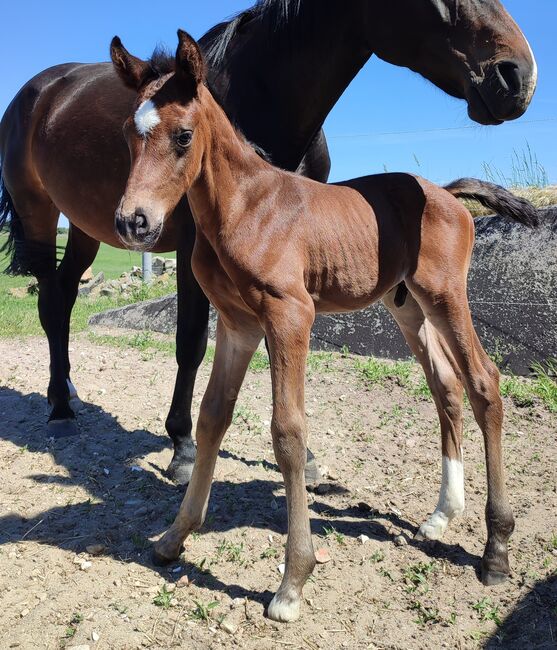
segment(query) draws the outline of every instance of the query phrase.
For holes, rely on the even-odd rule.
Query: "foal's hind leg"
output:
[[[438,412],[442,439],[442,480],[438,503],[434,512],[421,526],[416,535],[417,539],[437,540],[441,538],[451,520],[465,510],[464,481],[462,455],[462,437],[463,421],[462,416],[463,386],[455,371],[456,363],[445,342],[430,322],[426,320],[422,310],[412,295],[408,294],[403,306],[397,307],[394,301],[395,291],[384,297],[384,303],[397,322],[410,348],[422,366]]]
[[[510,573],[507,544],[514,527],[514,521],[505,486],[501,443],[503,412],[499,388],[499,371],[484,351],[474,330],[466,296],[466,287],[464,282],[445,288],[441,295],[436,287],[432,287],[428,278],[420,278],[416,281],[409,282],[408,286],[427,317],[443,335],[462,374],[463,381],[477,422],[483,433],[485,446],[488,492],[486,511],[488,538],[482,562],[482,581],[487,585],[497,584],[504,581]]]
[[[203,398],[198,418],[196,435],[197,443],[197,453],[191,478],[178,514],[173,524],[155,546],[154,560],[160,564],[176,559],[179,555],[181,546],[187,535],[201,526],[205,518],[212,480],[217,457],[222,439],[232,420],[235,403],[249,363],[263,335],[258,323],[251,322],[248,328],[241,331],[228,329],[219,317],[215,357],[210,380]]]

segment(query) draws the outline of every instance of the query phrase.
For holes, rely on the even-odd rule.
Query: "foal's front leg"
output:
[[[315,565],[315,556],[311,536],[304,476],[307,437],[304,406],[304,384],[306,359],[309,347],[310,332],[314,317],[313,304],[303,305],[285,305],[279,300],[268,309],[265,328],[270,348],[273,397],[272,437],[275,454],[285,482],[288,516],[288,536],[286,548],[286,566],[283,580],[268,609],[268,616],[273,620],[285,622],[296,620],[300,614],[302,589]]]
[[[197,452],[190,482],[178,514],[173,524],[155,546],[154,559],[156,563],[163,564],[176,559],[180,553],[182,543],[191,532],[199,528],[204,523],[216,460],[222,439],[231,422],[238,393],[250,361],[262,337],[263,333],[257,324],[249,330],[241,331],[228,329],[219,317],[215,355],[211,376],[200,409],[196,430]]]

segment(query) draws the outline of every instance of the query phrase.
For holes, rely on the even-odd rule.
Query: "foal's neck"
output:
[[[206,87],[200,89],[203,112],[205,147],[200,174],[188,192],[188,198],[197,226],[213,244],[221,237],[226,238],[227,232],[231,232],[247,214],[253,212],[253,204],[248,211],[248,201],[253,200],[255,188],[260,184],[261,174],[281,174],[281,170],[275,169],[260,157],[249,143],[235,129],[220,106],[216,102]]]

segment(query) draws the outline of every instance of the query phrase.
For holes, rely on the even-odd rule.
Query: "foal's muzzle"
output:
[[[115,227],[121,241],[128,247],[148,249],[156,242],[159,232],[159,228],[153,229],[150,228],[149,221],[145,212],[142,208],[137,208],[131,215],[125,215],[121,212],[117,212],[115,218]]]

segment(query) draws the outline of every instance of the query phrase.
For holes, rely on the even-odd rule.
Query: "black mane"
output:
[[[155,74],[160,77],[161,76],[175,72],[175,57],[164,45],[158,45],[151,56],[148,61],[150,66]]]
[[[238,34],[242,26],[251,21],[260,21],[265,19],[275,30],[280,27],[287,27],[292,19],[297,15],[302,0],[258,0],[254,6],[240,13],[229,21],[221,23],[210,29],[202,38],[204,54],[209,64],[215,66],[223,62],[228,48],[230,44]]]

